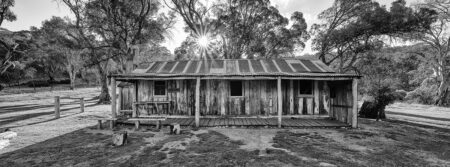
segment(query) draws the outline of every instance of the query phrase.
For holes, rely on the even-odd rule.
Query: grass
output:
[[[329,165],[348,166],[450,166],[450,135],[448,130],[432,127],[417,126],[400,122],[378,122],[367,120],[360,120],[362,129],[286,129],[274,130],[275,136],[270,143],[273,147],[257,149],[245,149],[249,141],[237,140],[223,132],[228,131],[248,132],[241,136],[252,135],[251,131],[258,131],[263,129],[220,129],[215,128],[198,130],[184,129],[181,135],[169,135],[167,129],[159,132],[147,131],[130,131],[131,127],[122,127],[122,130],[129,130],[129,141],[126,146],[118,147],[111,146],[111,132],[107,130],[94,130],[87,128],[79,130],[44,141],[18,150],[0,155],[0,166],[324,166]]]

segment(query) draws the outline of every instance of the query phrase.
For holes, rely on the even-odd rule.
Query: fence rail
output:
[[[60,111],[61,101],[62,99],[66,99],[79,100],[80,104],[80,110],[82,114],[84,111],[84,98],[82,97],[83,98],[79,98],[65,97],[55,96],[55,119],[61,118],[60,117],[60,113],[61,109]]]

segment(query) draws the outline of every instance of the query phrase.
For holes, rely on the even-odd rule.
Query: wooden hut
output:
[[[119,113],[134,112],[133,116],[142,115],[161,115],[167,117],[190,117],[195,118],[195,125],[199,126],[198,119],[207,118],[242,117],[277,118],[280,127],[284,118],[301,117],[329,117],[352,126],[357,127],[357,80],[361,76],[353,74],[345,74],[337,73],[319,60],[305,57],[297,58],[267,59],[231,59],[219,60],[159,61],[140,65],[132,72],[128,74],[116,74],[111,76],[112,84],[112,91],[116,92],[116,81],[121,81],[119,96]],[[115,92],[113,93],[112,114],[115,118],[117,109]]]

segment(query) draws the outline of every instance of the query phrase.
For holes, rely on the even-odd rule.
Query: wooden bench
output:
[[[137,117],[127,119],[130,121],[135,121],[135,124],[136,130],[139,129],[140,125],[140,121],[157,121],[157,129],[160,129],[162,125],[162,122],[160,121],[165,121],[166,119],[166,117],[160,116],[144,116],[146,117],[142,116],[144,117]]]
[[[123,116],[128,117],[126,116],[131,117],[133,113],[133,110],[119,110],[120,115]]]
[[[169,112],[170,108],[171,101],[141,101],[139,102],[134,102],[133,104],[135,109],[137,109],[139,105],[153,105],[153,106],[155,109],[157,114],[160,114],[158,110],[158,105],[167,105],[167,109],[166,114]]]
[[[108,118],[98,117],[94,117],[96,118],[92,118],[90,119],[97,120],[98,122],[97,129],[102,129],[102,121],[109,121],[110,123],[110,129],[113,129],[115,124],[115,121],[117,121],[117,118]]]

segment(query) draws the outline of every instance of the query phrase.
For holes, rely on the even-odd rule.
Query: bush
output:
[[[404,90],[397,90],[394,92],[395,100],[397,100],[401,101],[405,100],[405,98],[408,92]]]
[[[46,87],[50,86],[50,83],[47,81],[29,81],[28,83],[27,81],[27,86],[32,87]]]
[[[436,96],[438,89],[438,83],[432,78],[427,78],[421,83],[420,87],[419,87],[412,91],[407,93],[405,100],[407,100],[409,102],[424,104],[434,104]]]
[[[389,86],[385,85],[378,88],[377,87],[373,87],[370,93],[370,94],[373,98],[370,100],[366,100],[364,101],[360,111],[359,114],[360,117],[365,118],[380,119],[384,119],[385,117],[385,107],[389,104],[393,103],[397,99],[401,98],[401,93],[396,92],[391,88]]]

